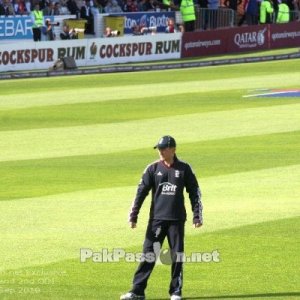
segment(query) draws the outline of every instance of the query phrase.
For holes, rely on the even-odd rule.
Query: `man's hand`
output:
[[[200,223],[194,223],[193,226],[194,224],[194,228],[198,228],[202,226],[202,224]]]
[[[129,222],[130,228],[134,229],[135,228],[137,227],[137,224],[134,222]]]

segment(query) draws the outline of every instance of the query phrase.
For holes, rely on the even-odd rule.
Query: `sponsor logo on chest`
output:
[[[177,187],[177,185],[175,185],[169,182],[164,182],[159,185],[160,186],[162,186],[162,193],[160,194],[165,195],[175,195]]]

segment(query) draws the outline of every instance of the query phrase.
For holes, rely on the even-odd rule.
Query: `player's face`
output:
[[[175,148],[166,148],[162,149],[158,149],[159,155],[161,160],[168,162],[172,162],[175,154]]]

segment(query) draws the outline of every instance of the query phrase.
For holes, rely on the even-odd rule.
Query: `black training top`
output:
[[[157,161],[149,165],[145,170],[138,187],[136,196],[132,206],[129,218],[129,222],[137,222],[139,211],[144,201],[150,190],[152,190],[152,200],[150,212],[150,219],[185,221],[186,219],[186,212],[184,202],[184,189],[185,187],[190,199],[193,213],[193,223],[202,223],[202,210],[201,195],[198,183],[196,177],[191,168],[190,165],[180,160],[175,156],[174,159],[174,163],[168,168],[163,161]]]

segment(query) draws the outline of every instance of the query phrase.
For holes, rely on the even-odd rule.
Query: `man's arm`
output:
[[[198,227],[202,226],[203,222],[202,212],[203,208],[201,200],[201,193],[199,185],[197,179],[190,166],[188,165],[186,172],[186,180],[185,185],[186,183],[186,189],[189,195],[190,200],[193,213],[193,221],[194,227]]]
[[[129,221],[131,228],[135,228],[136,226],[137,221],[139,212],[142,205],[150,190],[152,186],[152,174],[150,170],[151,165],[150,167],[147,167],[144,173],[138,186],[136,196],[133,202],[129,216]]]

